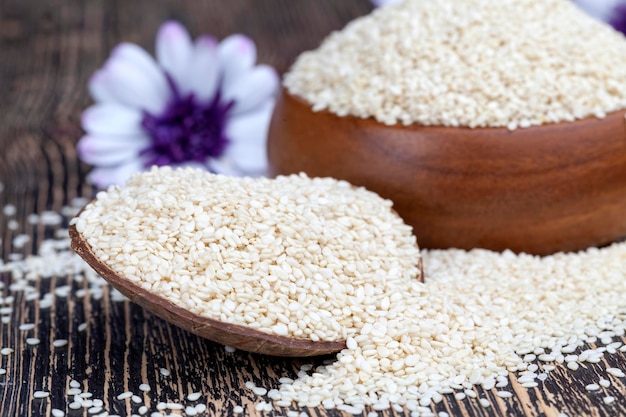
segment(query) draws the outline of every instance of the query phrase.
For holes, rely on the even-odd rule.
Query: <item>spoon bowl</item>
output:
[[[100,261],[95,255],[86,239],[78,232],[75,226],[71,224],[69,231],[72,249],[98,273],[114,287],[132,301],[168,322],[197,335],[212,341],[249,352],[288,357],[305,357],[329,354],[337,352],[345,348],[345,340],[316,342],[311,340],[281,336],[264,332],[244,326],[224,322],[194,313],[179,306],[164,298],[141,287],[112,270],[106,263]]]

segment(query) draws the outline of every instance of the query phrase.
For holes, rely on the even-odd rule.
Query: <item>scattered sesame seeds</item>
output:
[[[620,58],[626,55],[626,40],[608,25],[590,17],[568,0],[440,0],[436,1],[406,0],[389,7],[381,8],[348,24],[343,30],[330,34],[318,49],[300,55],[284,80],[286,89],[311,103],[314,111],[326,109],[339,116],[372,117],[385,124],[411,124],[478,127],[506,127],[511,130],[549,123],[574,120],[591,116],[603,118],[606,113],[626,108],[626,66]]]
[[[14,349],[10,348],[6,347],[8,348],[4,348],[0,349],[0,355],[7,356],[12,354],[13,352],[14,354]]]
[[[600,390],[600,386],[597,384],[593,383],[585,386],[585,389],[588,391],[596,391]]]
[[[143,383],[139,385],[139,390],[143,392],[150,392],[151,390],[151,388],[149,384]]]
[[[161,375],[166,377],[171,375],[171,371],[165,368],[160,368],[159,371]]]
[[[24,323],[19,326],[19,330],[22,331],[28,331],[34,329],[35,325],[34,323]]]
[[[243,407],[238,405],[233,408],[233,413],[236,414],[242,414],[244,411]]]

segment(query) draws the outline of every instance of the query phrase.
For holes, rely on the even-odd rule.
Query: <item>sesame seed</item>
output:
[[[626,377],[626,375],[621,369],[617,368],[607,368],[606,371],[611,375],[620,378]]]
[[[37,390],[39,391],[35,391],[33,395],[33,398],[38,399],[46,398],[50,396],[49,392],[45,391]]]
[[[19,330],[22,331],[28,331],[34,329],[35,325],[34,323],[24,323],[19,326]]]
[[[132,395],[131,397],[131,401],[136,404],[139,404],[143,402],[143,399],[137,395]]]
[[[87,327],[87,323],[82,323],[78,325],[77,329],[79,332],[83,332]]]
[[[597,384],[593,383],[585,386],[585,389],[588,391],[596,391],[600,390],[600,386]]]
[[[197,404],[195,407],[196,410],[199,414],[204,412],[205,410],[206,412],[207,406],[204,404]]]
[[[171,373],[168,369],[164,368],[160,368],[159,371],[161,375],[166,376],[166,377],[171,375]]]
[[[133,392],[129,391],[127,391],[120,394],[116,397],[118,401],[119,400],[123,400],[131,398],[133,396]]]
[[[615,397],[613,396],[607,396],[603,398],[604,405],[605,404],[611,404],[615,402]]]
[[[5,375],[7,372],[8,371],[4,368],[0,368],[0,375]]]
[[[53,341],[53,346],[56,348],[63,347],[68,345],[68,340],[64,339],[57,339]]]
[[[28,338],[26,339],[26,343],[31,346],[34,346],[40,344],[40,339],[38,338],[34,338]]]
[[[238,414],[242,414],[244,410],[242,406],[241,406],[238,405],[233,408],[233,413]]]
[[[143,383],[139,385],[139,390],[143,391],[144,392],[150,392],[151,390],[151,386],[150,388],[149,384]]]
[[[10,348],[3,348],[1,349],[0,350],[0,355],[7,356],[12,354],[13,352],[14,354],[14,349]]]
[[[138,411],[139,415],[145,415],[149,410],[147,406],[143,405],[138,408]]]
[[[196,401],[201,398],[202,393],[200,392],[194,392],[187,395],[187,400],[192,401]]]
[[[52,416],[55,417],[63,417],[65,416],[65,412],[59,409],[53,408],[52,407],[51,412]]]

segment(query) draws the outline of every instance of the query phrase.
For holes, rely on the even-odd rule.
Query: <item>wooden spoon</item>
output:
[[[215,342],[246,351],[277,356],[300,357],[322,355],[337,352],[345,347],[345,340],[315,342],[311,340],[280,336],[253,329],[245,326],[227,323],[193,313],[152,292],[140,287],[128,279],[117,274],[106,264],[97,259],[86,239],[77,231],[75,225],[70,225],[69,230],[72,249],[109,283],[132,301],[165,320],[183,329]]]

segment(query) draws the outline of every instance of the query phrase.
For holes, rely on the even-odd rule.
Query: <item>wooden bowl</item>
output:
[[[305,172],[311,176],[331,176],[364,186],[393,201],[394,207],[407,223],[411,225],[422,248],[483,248],[540,254],[579,250],[592,246],[601,246],[626,237],[626,129],[623,111],[611,113],[604,119],[591,118],[573,122],[553,124],[510,131],[504,128],[461,128],[410,126],[387,126],[370,119],[339,117],[328,112],[313,112],[309,104],[283,91],[276,106],[269,131],[268,152],[271,175]]]

